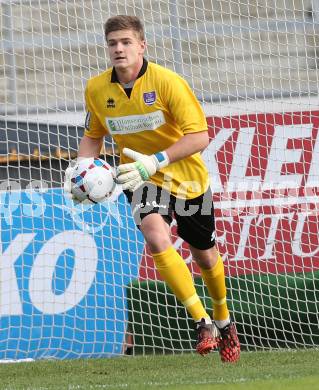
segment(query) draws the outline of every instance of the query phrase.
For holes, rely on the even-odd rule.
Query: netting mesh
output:
[[[262,0],[234,1],[230,0],[110,1],[83,0],[79,1],[22,0],[18,1],[1,1],[0,40],[0,181],[1,246],[0,285],[0,358],[107,356],[132,351],[139,352],[191,351],[193,337],[192,324],[186,312],[159,278],[139,232],[134,225],[130,209],[120,190],[108,204],[76,209],[62,196],[61,184],[68,159],[75,156],[83,132],[84,114],[84,88],[89,78],[105,70],[108,60],[103,34],[103,24],[109,16],[117,14],[135,14],[143,20],[146,31],[148,59],[176,71],[186,79],[203,105],[208,119],[211,142],[203,156],[210,172],[216,215],[217,243],[226,266],[229,305],[236,322],[242,344],[247,348],[309,347],[319,344],[318,319],[319,252],[318,231],[318,168],[319,164],[318,47],[319,12],[317,2],[309,0]],[[193,272],[198,292],[209,310],[212,305],[186,244],[176,236],[173,225],[174,244]],[[117,147],[107,138],[102,153],[113,165],[117,163]]]

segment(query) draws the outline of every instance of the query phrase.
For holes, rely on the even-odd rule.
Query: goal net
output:
[[[319,28],[319,8],[316,0],[172,0],[166,1],[134,0],[100,1],[2,0],[0,4],[0,69],[1,73],[0,112],[0,359],[99,357],[130,353],[185,352],[193,350],[194,333],[192,323],[186,312],[159,277],[140,233],[134,224],[129,206],[119,188],[109,202],[93,206],[74,206],[64,197],[62,189],[63,173],[70,159],[75,157],[85,118],[83,97],[86,81],[109,66],[103,34],[103,24],[109,16],[119,14],[138,15],[145,24],[148,59],[176,71],[188,81],[204,108],[209,126],[210,142],[203,156],[209,170],[215,208],[217,246],[223,258],[227,275],[228,301],[243,347],[249,350],[286,347],[299,348],[318,346],[319,250],[318,228],[319,180],[318,34]],[[174,223],[172,229],[174,245],[182,255],[192,272],[198,293],[211,313],[211,302],[187,246],[176,234]],[[114,165],[118,162],[117,149],[110,139],[106,139],[100,154]]]

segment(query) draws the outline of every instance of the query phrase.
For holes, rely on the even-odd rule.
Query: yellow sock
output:
[[[216,264],[210,269],[201,269],[201,273],[207,287],[210,295],[212,299],[213,305],[214,320],[225,320],[229,318],[229,312],[227,307],[226,296],[226,291],[225,278],[224,267],[222,259],[220,255],[218,255],[218,259]]]
[[[191,274],[187,266],[184,261],[174,248],[173,245],[166,250],[162,252],[152,254],[157,269],[162,277],[178,299],[185,307],[195,321],[197,321],[203,318],[210,318],[203,306],[196,292]]]

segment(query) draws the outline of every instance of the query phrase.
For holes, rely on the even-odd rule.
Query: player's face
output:
[[[116,69],[123,70],[130,68],[134,69],[134,67],[140,65],[145,49],[145,41],[141,40],[136,32],[131,30],[120,30],[118,31],[110,32],[107,37],[107,41],[110,59],[112,64]]]

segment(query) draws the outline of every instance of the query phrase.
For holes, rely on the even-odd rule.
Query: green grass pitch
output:
[[[138,390],[162,389],[169,390],[190,390],[194,389],[233,390],[315,390],[319,389],[319,349],[310,350],[261,352],[243,352],[240,361],[235,364],[222,364],[217,353],[204,357],[193,354],[128,357],[122,357],[107,359],[98,359],[55,361],[39,361],[28,363],[0,364],[0,390],[63,390],[119,389]]]

